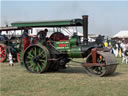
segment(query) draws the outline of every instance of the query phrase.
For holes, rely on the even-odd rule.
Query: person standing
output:
[[[128,64],[128,47],[127,47],[124,53],[126,57],[126,64]]]
[[[118,57],[119,50],[118,52],[119,47],[117,43],[114,45],[116,46],[115,49],[115,56]]]
[[[23,46],[23,54],[25,50],[29,45],[30,47],[31,42],[30,44],[30,37],[36,37],[32,35],[29,35],[29,32],[28,32],[30,28],[28,27],[27,26],[24,30],[23,37],[22,35],[23,39],[22,38]]]
[[[104,43],[104,47],[108,47],[108,44],[106,40]]]
[[[29,39],[28,32],[29,28],[25,28],[24,30],[22,42],[23,44],[23,54],[25,50],[30,44],[30,40]]]
[[[10,66],[14,66],[13,62],[13,58],[11,50],[11,47],[8,46],[9,56],[8,54],[9,58],[9,64]]]

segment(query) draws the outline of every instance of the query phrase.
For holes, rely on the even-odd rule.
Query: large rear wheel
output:
[[[6,46],[4,44],[0,44],[0,63],[4,62],[6,60],[7,54]]]
[[[88,74],[91,75],[96,76],[100,76],[100,77],[109,75],[113,73],[116,69],[117,65],[116,58],[109,52],[101,52],[103,53],[98,53],[97,56],[96,62],[97,61],[96,63],[100,64],[104,64],[106,66],[86,66],[85,68]],[[94,64],[92,62],[92,55],[90,54],[87,58],[86,63],[90,64]]]
[[[49,58],[50,60],[50,54],[48,50],[45,46],[41,45],[43,46],[36,45],[32,45],[28,47],[25,51],[23,59],[24,64],[27,70],[33,73],[41,73],[47,71],[50,63]]]

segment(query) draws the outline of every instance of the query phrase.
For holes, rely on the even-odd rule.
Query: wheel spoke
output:
[[[43,59],[44,61],[45,57],[44,55],[40,57],[42,58],[40,59]]]
[[[44,62],[46,60],[41,59],[38,61]]]
[[[33,72],[35,68],[35,66],[34,62],[30,62],[29,64],[31,65],[29,67]]]
[[[38,65],[34,64],[33,71],[36,71],[37,73],[37,66]]]
[[[34,49],[34,53],[36,56],[36,46]]]
[[[30,59],[34,58],[28,55],[29,56],[26,58]]]
[[[27,63],[29,67],[32,67],[34,65],[33,62],[30,61]]]
[[[101,75],[99,74],[103,73],[101,71],[97,71],[97,74]]]
[[[42,70],[43,65],[42,68],[39,62],[38,61],[37,64],[38,72],[41,72]]]
[[[34,64],[30,64],[29,62],[30,66],[29,65],[30,68],[34,66]]]
[[[29,57],[33,57],[32,53],[31,52],[31,51],[28,53]]]
[[[38,72],[38,68],[36,63],[34,66],[34,71],[37,72]]]
[[[0,53],[2,51],[2,47],[0,45]]]
[[[38,61],[37,65],[39,69],[40,72],[42,69]]]
[[[39,54],[41,53],[41,49],[38,50],[39,51]],[[39,55],[39,56],[41,56]]]
[[[29,65],[34,64],[33,60],[31,59],[27,59],[26,63],[29,63]]]
[[[5,57],[5,54],[0,54],[4,57]]]
[[[44,55],[41,53],[44,53],[42,50],[40,54],[39,52],[39,56]]]
[[[0,52],[2,53],[0,54],[5,54],[5,50],[4,50]]]
[[[39,72],[39,68],[40,67],[36,66],[37,72]]]
[[[46,61],[42,61],[43,64],[46,64]]]

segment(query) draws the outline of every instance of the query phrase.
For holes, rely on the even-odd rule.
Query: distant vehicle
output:
[[[14,58],[16,62],[16,59],[19,63],[19,54],[18,56],[19,52],[19,44],[21,36],[22,35],[17,35],[15,34],[17,29],[18,32],[21,32],[21,29],[19,29],[16,27],[0,27],[1,34],[0,37],[0,63],[6,61],[8,58],[8,47],[11,47],[12,51],[11,52],[13,56],[13,60]],[[9,32],[13,32],[13,34],[8,34]]]

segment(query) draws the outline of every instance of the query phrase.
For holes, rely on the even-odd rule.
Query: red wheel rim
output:
[[[0,45],[0,63],[2,63],[6,58],[6,48],[2,45]]]
[[[17,62],[20,63],[20,53],[17,53]]]

